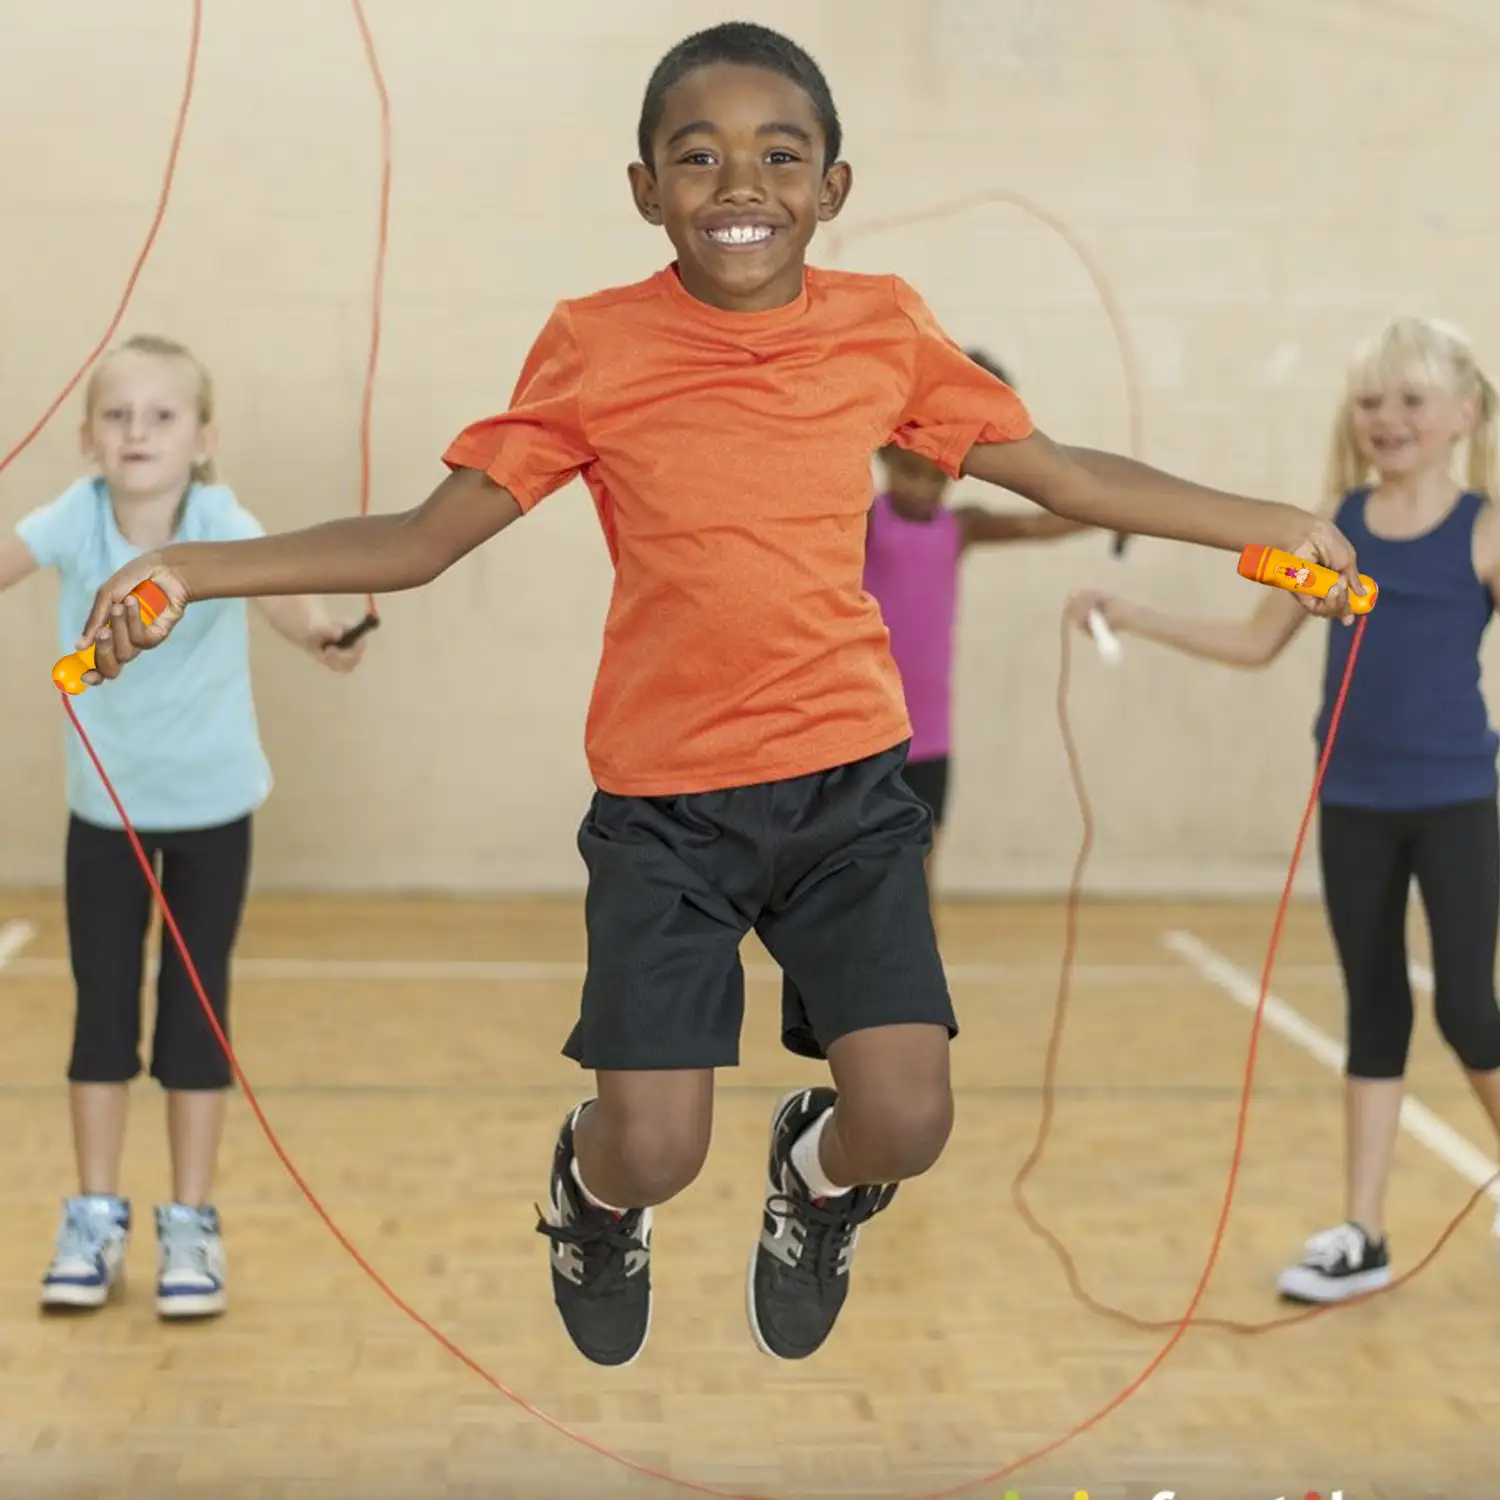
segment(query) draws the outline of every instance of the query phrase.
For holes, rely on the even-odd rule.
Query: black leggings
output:
[[[1409,886],[1415,876],[1427,917],[1433,961],[1435,1016],[1442,1035],[1465,1068],[1480,1073],[1500,1067],[1500,1017],[1494,975],[1500,904],[1500,830],[1495,799],[1400,813],[1324,805],[1320,815],[1321,857],[1325,906],[1343,970],[1347,997],[1348,1076],[1388,1080],[1404,1075],[1414,1021],[1405,936]]]
[[[124,833],[71,818],[66,846],[66,900],[71,958],[77,996],[73,1049],[67,1076],[74,1083],[118,1083],[140,1075],[141,998],[145,944],[153,906],[151,892]],[[191,831],[140,834],[219,1023],[228,1037],[229,970],[247,888],[251,846],[251,821],[248,817],[227,825]],[[163,931],[151,1075],[169,1090],[227,1089],[233,1079],[229,1064],[208,1022],[170,934]]]

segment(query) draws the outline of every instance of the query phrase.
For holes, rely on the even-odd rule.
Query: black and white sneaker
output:
[[[621,1213],[594,1207],[584,1198],[573,1175],[574,1127],[588,1101],[573,1108],[560,1131],[552,1167],[548,1206],[536,1229],[551,1242],[551,1268],[554,1299],[566,1331],[580,1352],[595,1364],[618,1367],[629,1365],[644,1348],[650,1329],[652,1298],[650,1275],[651,1208],[636,1209]]]
[[[1387,1241],[1374,1241],[1361,1226],[1350,1221],[1315,1234],[1306,1242],[1302,1262],[1282,1272],[1277,1285],[1279,1295],[1290,1302],[1318,1304],[1337,1302],[1387,1286],[1391,1278]]]
[[[836,1103],[838,1093],[830,1087],[800,1090],[784,1096],[773,1115],[763,1225],[750,1260],[747,1289],[748,1318],[755,1341],[765,1353],[786,1360],[807,1358],[821,1347],[833,1329],[848,1293],[851,1260],[862,1224],[890,1204],[897,1185],[858,1186],[832,1199],[814,1199],[791,1163],[791,1148],[800,1134]]]

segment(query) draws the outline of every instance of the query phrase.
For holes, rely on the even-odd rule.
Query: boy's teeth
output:
[[[764,226],[733,226],[709,231],[711,237],[721,242],[738,244],[753,243],[769,238],[772,231]]]

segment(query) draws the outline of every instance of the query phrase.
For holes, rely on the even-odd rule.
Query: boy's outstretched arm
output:
[[[1237,552],[1248,545],[1269,544],[1340,572],[1341,581],[1325,600],[1298,594],[1299,602],[1313,613],[1353,618],[1346,599],[1349,588],[1362,593],[1353,547],[1331,523],[1293,506],[1251,499],[1207,488],[1175,477],[1128,458],[1088,449],[1063,447],[1039,432],[1013,443],[975,445],[964,462],[963,473],[1017,492],[1060,516],[1118,532],[1161,537]]]
[[[112,678],[142,650],[161,644],[192,600],[304,594],[358,595],[395,592],[423,585],[518,518],[522,510],[510,493],[478,470],[460,469],[446,477],[423,504],[405,513],[347,518],[298,531],[240,541],[178,544],[132,560],[100,588],[78,645],[95,644],[97,672],[86,675],[89,682]],[[168,608],[149,626],[143,623],[130,591],[148,578],[167,596]]]

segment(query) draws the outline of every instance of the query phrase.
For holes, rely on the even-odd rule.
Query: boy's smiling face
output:
[[[801,294],[805,252],[819,222],[835,218],[847,197],[853,177],[846,163],[825,166],[826,144],[818,115],[808,95],[797,83],[761,67],[714,63],[689,73],[669,91],[654,139],[651,164],[632,163],[629,174],[637,207],[647,221],[664,227],[675,250],[684,287],[699,300],[725,310],[751,312],[786,305]]]

